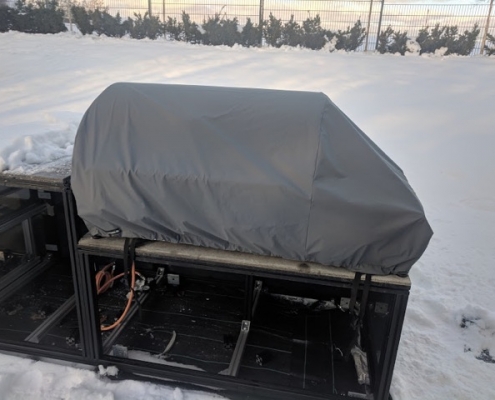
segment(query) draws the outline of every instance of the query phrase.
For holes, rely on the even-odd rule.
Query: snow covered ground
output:
[[[495,75],[495,57],[402,57],[390,55],[330,53],[291,49],[212,48],[172,42],[84,37],[68,34],[39,36],[11,32],[0,35],[0,168],[27,172],[40,163],[71,155],[73,140],[80,118],[93,99],[107,86],[116,81],[157,82],[320,91],[325,93],[402,167],[423,203],[435,234],[426,253],[411,271],[412,290],[392,385],[394,399],[495,399],[495,364],[477,359],[484,350],[495,356]],[[21,399],[211,399],[211,395],[134,382],[108,382],[99,380],[90,372],[0,355],[0,399]]]

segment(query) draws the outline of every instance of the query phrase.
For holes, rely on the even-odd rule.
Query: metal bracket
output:
[[[229,366],[226,370],[220,372],[219,374],[231,376],[236,377],[238,373],[240,366],[246,343],[250,328],[250,321],[244,319],[241,323],[241,330]]]
[[[251,318],[253,318],[255,314],[259,301],[260,296],[261,294],[263,283],[261,280],[256,280],[255,283],[253,293],[254,294],[253,299],[253,303],[251,315]]]
[[[57,252],[58,250],[58,246],[55,244],[46,244],[45,247],[46,250],[52,252]]]
[[[157,270],[156,275],[156,279],[157,281],[162,279],[164,277],[165,273],[165,268],[163,267],[159,267]]]
[[[51,194],[42,190],[38,190],[38,197],[39,199],[43,199],[50,200],[51,198]]]
[[[46,212],[48,216],[54,217],[55,215],[55,207],[53,205],[47,204],[46,205]]]
[[[167,283],[170,285],[175,286],[179,286],[180,284],[180,276],[177,274],[167,274]]]
[[[128,358],[128,349],[126,346],[120,345],[113,345],[110,354],[112,356],[122,358]]]
[[[338,306],[340,310],[345,311],[349,309],[350,303],[350,298],[342,297],[340,301],[340,302],[339,306]]]
[[[388,303],[378,302],[375,305],[374,311],[376,314],[380,314],[384,315],[388,314]]]

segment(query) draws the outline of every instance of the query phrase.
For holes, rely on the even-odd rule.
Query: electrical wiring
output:
[[[110,285],[106,286],[106,285],[113,277],[113,275],[115,264],[116,263],[112,262],[103,267],[100,271],[97,272],[95,277],[96,283],[96,289],[98,294],[100,294],[107,290]],[[107,271],[112,267],[112,271],[111,272]],[[105,286],[104,290],[102,287]]]
[[[110,263],[103,268],[97,273],[95,278],[96,282],[96,289],[98,295],[103,293],[110,287],[111,287],[114,281],[121,278],[125,276],[125,273],[121,273],[115,276],[113,274],[113,269],[110,273],[109,270],[110,268],[115,266],[115,263]],[[119,318],[115,322],[110,325],[101,325],[100,327],[101,331],[108,331],[113,329],[117,327],[124,319],[128,313],[131,307],[132,302],[134,298],[134,288],[136,281],[136,274],[142,275],[136,271],[135,267],[135,263],[133,261],[131,268],[130,275],[131,273],[131,288],[128,296],[127,297],[127,302],[123,312]]]

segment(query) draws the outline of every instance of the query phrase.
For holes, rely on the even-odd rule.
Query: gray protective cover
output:
[[[398,166],[322,93],[177,85],[117,83],[102,92],[85,113],[78,130],[73,152],[72,187],[77,203],[78,211],[93,235],[109,236],[114,230],[120,230],[119,236],[134,237],[266,255],[343,267],[356,271],[377,274],[405,274],[424,251],[432,234],[421,204]]]

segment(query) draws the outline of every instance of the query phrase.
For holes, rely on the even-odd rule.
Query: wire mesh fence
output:
[[[270,14],[286,23],[292,17],[300,24],[305,20],[319,15],[322,27],[333,31],[344,30],[352,26],[359,20],[366,31],[366,42],[357,50],[373,50],[376,46],[379,33],[389,26],[396,31],[407,32],[410,38],[415,39],[422,28],[433,27],[437,24],[441,26],[457,26],[460,32],[472,30],[476,23],[480,29],[474,53],[479,53],[485,32],[495,35],[495,7],[490,7],[490,3],[457,4],[445,3],[438,4],[430,3],[396,3],[384,0],[249,0],[212,0],[205,2],[190,0],[100,0],[110,13],[119,13],[124,18],[133,17],[135,13],[149,12],[164,21],[169,17],[180,19],[183,11],[190,15],[192,21],[201,24],[210,16],[217,14],[230,19],[236,17],[242,27],[249,17],[255,24],[267,20]]]
[[[427,27],[434,27],[437,23],[441,26],[458,26],[459,32],[470,31],[477,25],[481,29],[474,51],[479,53],[481,44],[482,37],[487,21],[489,9],[489,4],[389,4],[385,3],[381,26],[382,28],[389,26],[397,30],[406,31],[411,38],[416,38],[421,29]]]
[[[190,15],[192,21],[200,25],[207,19],[217,14],[224,18],[237,19],[241,27],[245,24],[248,18],[255,24],[259,24],[268,19],[270,14],[286,23],[293,15],[294,20],[300,24],[308,18],[320,17],[322,28],[334,31],[347,29],[359,21],[366,30],[366,39],[357,50],[372,50],[376,49],[379,33],[390,26],[394,31],[407,32],[408,38],[415,39],[422,28],[431,28],[438,24],[442,26],[457,26],[460,33],[472,30],[476,24],[480,30],[473,53],[480,54],[486,34],[495,35],[495,7],[492,0],[472,0],[473,4],[430,3],[425,0],[418,2],[407,0],[212,0],[205,1],[197,0],[58,0],[67,5],[78,3],[90,8],[106,8],[111,15],[119,14],[123,19],[147,12],[165,22],[169,16],[180,21],[183,11]],[[5,0],[12,5],[15,0]]]

